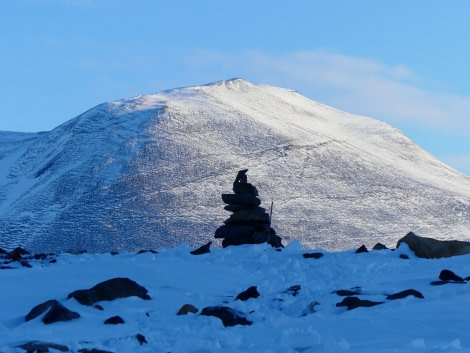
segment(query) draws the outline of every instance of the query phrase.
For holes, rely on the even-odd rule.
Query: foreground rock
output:
[[[219,318],[222,322],[225,327],[233,326],[238,325],[250,325],[253,323],[246,319],[243,313],[228,307],[224,306],[213,306],[204,308],[201,312],[201,315],[208,316],[213,316]]]
[[[47,311],[46,315],[43,317],[42,321],[46,324],[50,324],[61,321],[68,321],[79,318],[81,316],[76,312],[71,311],[64,306],[56,300],[49,300],[45,302],[36,306],[26,315],[25,320],[28,321],[32,320]]]
[[[222,246],[225,247],[232,245],[253,244],[268,243],[277,248],[283,246],[280,237],[276,235],[275,231],[271,226],[271,221],[270,216],[265,209],[260,207],[261,202],[259,198],[257,189],[251,184],[247,182],[247,169],[239,171],[233,185],[233,190],[234,194],[222,194],[222,200],[226,205],[224,209],[233,213],[228,219],[224,221],[224,225],[218,228],[215,233],[215,238],[219,238],[223,239]]]
[[[65,352],[69,351],[69,348],[66,346],[53,343],[44,342],[36,341],[32,341],[18,346],[16,347],[23,349],[27,352],[49,352],[49,349],[53,349],[58,351]]]
[[[409,233],[397,242],[397,249],[401,243],[407,244],[411,250],[415,253],[415,255],[421,258],[443,258],[468,254],[470,253],[470,242],[454,240],[438,240],[436,239],[418,236],[412,232]]]
[[[100,283],[90,289],[84,290],[77,290],[69,294],[67,298],[74,298],[82,304],[90,306],[99,301],[111,301],[119,298],[123,298],[132,296],[136,296],[146,300],[150,299],[147,289],[141,286],[135,282],[127,278],[115,278]]]

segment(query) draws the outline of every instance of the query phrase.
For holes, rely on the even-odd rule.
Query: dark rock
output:
[[[96,304],[92,307],[94,308],[101,311],[104,311],[104,309],[101,305],[97,304]]]
[[[30,255],[30,253],[26,250],[20,247],[18,247],[16,248],[10,252],[8,254],[10,258],[16,261],[20,260],[23,256],[24,255]]]
[[[381,304],[383,304],[383,302],[375,302],[367,300],[363,300],[357,297],[356,297],[350,296],[352,297],[348,297],[344,298],[342,302],[336,304],[336,307],[347,307],[347,310],[351,310],[360,307],[370,307],[375,306]]]
[[[259,292],[257,291],[257,287],[255,286],[251,286],[246,290],[238,294],[235,300],[238,300],[245,301],[251,298],[256,298],[260,296]]]
[[[49,349],[52,349],[64,352],[66,352],[70,350],[68,346],[45,342],[35,341],[31,341],[18,346],[16,347],[19,348],[24,349],[26,352],[31,353],[49,352]]]
[[[361,293],[361,290],[359,289],[355,289],[357,290],[337,290],[333,292],[340,296],[346,296],[344,297],[351,296],[357,295]]]
[[[363,245],[354,252],[356,253],[367,253],[368,251],[367,247],[364,245]]]
[[[249,194],[222,194],[222,201],[227,204],[237,204],[253,206],[258,206],[262,203],[261,202],[259,198],[253,195]]]
[[[409,256],[405,254],[401,254],[398,256],[402,259],[409,259]]]
[[[285,246],[282,243],[282,238],[278,236],[273,228],[271,228],[269,233],[268,236],[268,244],[277,249],[282,248]]]
[[[256,188],[252,184],[245,182],[235,182],[233,185],[233,192],[236,194],[250,194],[256,196],[258,196],[258,192]]]
[[[202,246],[197,249],[190,252],[190,254],[195,255],[200,255],[208,253],[210,253],[210,247],[212,243],[212,241],[209,241],[208,243]]]
[[[385,250],[389,248],[383,244],[379,243],[378,243],[375,245],[374,246],[372,250]]]
[[[248,170],[249,169],[243,169],[238,172],[234,182],[234,184],[240,182],[246,183],[247,182],[247,178],[246,174]]]
[[[252,233],[256,231],[256,228],[252,226],[240,225],[239,226],[233,225],[223,225],[216,230],[215,234],[215,238],[234,238],[243,237],[247,239],[244,241],[248,241],[248,240]],[[244,244],[243,242],[240,244]]]
[[[90,289],[84,290],[77,290],[69,294],[67,298],[74,298],[83,305],[92,305],[97,302],[102,301],[111,301],[119,298],[123,298],[132,296],[136,296],[146,300],[150,299],[147,289],[141,286],[135,282],[127,278],[115,278],[99,283]]]
[[[24,260],[19,260],[20,265],[23,267],[28,268],[32,268],[32,266],[28,261]]]
[[[409,289],[407,290],[406,290],[393,294],[387,296],[386,299],[392,300],[406,298],[404,297],[411,296],[415,296],[413,297],[424,299],[424,297],[420,292],[413,289]]]
[[[224,248],[228,246],[236,246],[246,244],[250,244],[253,242],[251,241],[252,237],[251,236],[253,233],[249,234],[241,234],[237,236],[232,235],[224,238],[222,242],[222,245]]]
[[[119,324],[123,324],[126,322],[119,316],[114,316],[109,318],[104,321],[104,324],[110,324],[115,325]]]
[[[56,259],[52,259],[48,262],[52,264],[53,263],[57,263],[57,260]]]
[[[158,252],[154,250],[150,249],[151,250],[140,250],[136,253],[139,254],[141,254],[149,252],[153,254],[158,254]]]
[[[34,307],[25,317],[25,321],[29,321],[37,317],[47,311],[46,315],[44,316],[42,320],[45,324],[49,324],[60,321],[68,321],[81,317],[78,313],[71,311],[61,304],[56,300],[49,300],[45,302]]]
[[[34,254],[33,256],[35,260],[45,260],[48,256],[47,254],[41,253],[39,254]]]
[[[198,309],[194,306],[190,304],[184,304],[179,310],[177,313],[177,315],[185,315],[189,313],[197,313],[198,311]]]
[[[269,215],[265,213],[263,209],[259,208],[249,208],[251,209],[243,210],[239,211],[231,215],[229,219],[228,219],[223,223],[228,224],[243,224],[246,222],[256,222],[269,224],[270,220]]]
[[[244,210],[250,210],[254,208],[265,209],[257,206],[246,205],[238,204],[230,204],[225,206],[224,205],[224,210],[235,213],[236,212]]]
[[[143,335],[139,333],[136,336],[137,339],[141,345],[148,343],[144,335]]]
[[[457,275],[453,272],[449,270],[445,269],[440,272],[439,279],[443,281],[457,282],[461,283],[465,282],[463,278]]]
[[[410,232],[397,242],[397,249],[401,243],[407,244],[412,251],[420,258],[440,258],[468,254],[470,253],[470,242],[454,240],[439,240],[431,238],[423,237],[418,236],[412,232]]]
[[[303,258],[311,258],[318,259],[324,256],[324,254],[322,253],[316,252],[314,253],[305,253],[303,254]]]
[[[284,293],[294,296],[294,297],[297,296],[301,288],[301,285],[293,285],[283,292]]]
[[[210,306],[212,307],[207,307],[202,310],[201,315],[208,316],[213,316],[219,318],[222,322],[225,327],[235,326],[236,325],[250,325],[253,323],[247,319],[243,313],[225,306]]]
[[[320,304],[316,301],[315,301],[311,303],[302,311],[301,316],[302,317],[303,317],[316,312],[316,311],[315,307]]]

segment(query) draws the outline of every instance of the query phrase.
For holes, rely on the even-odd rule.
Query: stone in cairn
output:
[[[222,194],[222,200],[227,205],[223,208],[233,214],[224,222],[224,225],[218,228],[215,233],[215,238],[223,238],[222,245],[224,247],[231,245],[256,244],[268,242],[274,247],[282,247],[281,238],[277,236],[274,229],[270,228],[270,217],[264,208],[260,207],[261,202],[259,198],[257,189],[251,184],[247,182],[247,177],[246,173],[248,169],[239,171],[233,185],[234,194]]]

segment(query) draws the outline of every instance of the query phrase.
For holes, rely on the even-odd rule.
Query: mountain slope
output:
[[[212,239],[215,230],[228,215],[223,209],[220,193],[231,192],[231,185],[238,169],[249,168],[248,180],[256,186],[265,207],[274,200],[273,226],[285,240],[299,239],[308,247],[322,247],[329,250],[345,249],[365,244],[372,247],[377,241],[393,246],[399,237],[412,230],[418,234],[440,238],[470,238],[470,179],[451,169],[424,151],[391,126],[373,119],[351,115],[309,100],[296,92],[271,86],[255,85],[241,79],[236,79],[203,86],[184,88],[102,104],[49,132],[23,139],[3,133],[22,146],[21,153],[14,153],[2,144],[0,166],[5,171],[0,180],[0,246],[11,247],[20,244],[36,251],[78,249],[96,251],[174,246],[182,242],[197,245]]]

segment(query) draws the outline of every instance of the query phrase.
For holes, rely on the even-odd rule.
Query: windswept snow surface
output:
[[[85,254],[79,255],[63,254],[55,256],[57,263],[49,263],[50,258],[31,262],[32,268],[0,269],[0,300],[2,307],[0,314],[0,351],[4,353],[25,352],[16,346],[34,340],[66,345],[73,353],[85,348],[119,353],[138,352],[274,352],[282,353],[321,352],[470,352],[468,321],[470,302],[470,285],[466,283],[449,283],[437,286],[429,283],[438,279],[441,270],[448,269],[463,277],[469,275],[470,255],[434,260],[416,258],[406,245],[394,251],[386,250],[357,254],[352,250],[333,252],[316,249],[324,256],[318,259],[302,257],[305,252],[296,240],[279,252],[265,244],[212,249],[211,253],[197,256],[188,254],[193,248],[183,244],[173,249],[159,249],[158,253]],[[90,288],[98,283],[116,277],[127,277],[148,289],[151,300],[145,300],[135,297],[99,302],[104,311],[80,304],[74,299],[65,299],[73,290]],[[42,316],[25,323],[25,316],[34,306],[54,298],[70,309],[80,313],[80,318],[67,322],[59,322],[48,325],[41,323]],[[244,313],[253,325],[224,327],[220,319],[200,315],[202,308],[221,304]],[[344,299],[333,292],[343,289],[360,291],[359,298],[384,303],[373,307],[362,307],[350,310],[335,305]],[[408,289],[416,289],[425,299],[410,296],[403,299],[387,300],[387,296]],[[260,296],[246,301],[235,300],[236,295],[251,286],[256,286]],[[176,316],[177,311],[188,302],[199,309],[199,313]],[[103,325],[106,318],[120,315],[126,323],[119,325]],[[293,286],[301,286],[296,296],[285,291]],[[142,334],[148,343],[139,344],[136,334]],[[305,312],[310,305],[315,310]]]
[[[220,195],[231,191],[232,183],[238,170],[248,168],[248,180],[258,188],[264,207],[274,202],[273,227],[286,241],[299,240],[308,248],[320,247],[330,250],[342,250],[366,244],[369,248],[379,241],[393,248],[397,239],[410,231],[420,235],[443,239],[453,238],[470,240],[470,179],[448,167],[420,148],[393,127],[373,119],[349,114],[310,100],[292,90],[249,83],[241,78],[200,86],[175,89],[151,95],[144,95],[100,105],[49,132],[23,137],[0,133],[0,247],[11,249],[19,245],[34,251],[82,250],[99,251],[178,246],[182,241],[194,246],[207,242],[229,214],[224,211]],[[19,149],[12,148],[12,139]]]

